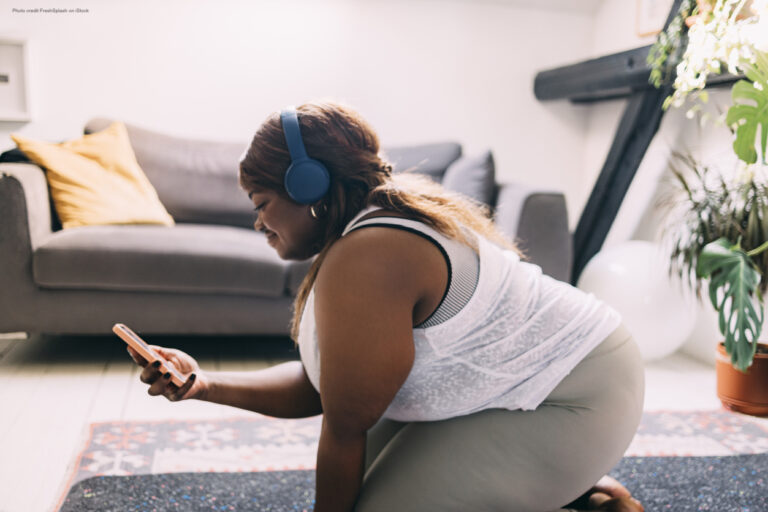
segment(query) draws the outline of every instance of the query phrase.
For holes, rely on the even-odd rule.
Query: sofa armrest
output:
[[[43,171],[38,165],[27,163],[1,163],[0,168],[0,204],[9,205],[25,205],[20,209],[25,211],[19,211],[19,207],[5,213],[2,223],[25,224],[25,230],[28,230],[29,242],[33,251],[52,233],[51,222],[51,215],[49,193],[46,179]],[[25,214],[27,218],[19,218]],[[23,203],[17,200],[23,198]],[[12,197],[22,195],[23,197]]]
[[[498,228],[507,235],[514,239],[520,249],[524,252],[526,260],[541,267],[543,273],[561,281],[570,282],[572,259],[572,236],[569,230],[567,209],[564,195],[557,191],[539,189],[534,187],[517,183],[509,183],[499,185],[496,201],[494,220]]]

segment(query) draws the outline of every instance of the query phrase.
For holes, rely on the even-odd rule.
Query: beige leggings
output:
[[[356,512],[398,511],[544,512],[560,509],[585,492],[618,463],[632,440],[641,419],[644,394],[644,376],[640,352],[623,324],[582,360],[535,411],[493,409],[440,421],[405,423],[382,419],[368,431],[364,481],[355,508]]]

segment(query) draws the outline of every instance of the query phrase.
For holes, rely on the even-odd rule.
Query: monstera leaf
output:
[[[735,129],[736,135],[733,145],[734,151],[740,159],[749,164],[757,163],[756,139],[758,127],[760,128],[760,141],[761,159],[765,164],[768,139],[768,54],[757,51],[755,63],[744,62],[741,66],[749,80],[740,80],[733,85],[732,92],[733,105],[729,108],[726,118],[727,125]]]
[[[744,373],[754,357],[763,322],[763,300],[758,288],[760,273],[754,266],[749,257],[738,244],[734,246],[725,237],[706,245],[699,256],[696,271],[699,278],[710,278],[709,295],[713,306],[719,314],[719,328],[725,339],[725,351],[731,355],[732,364]],[[753,296],[757,296],[758,308],[753,304]]]

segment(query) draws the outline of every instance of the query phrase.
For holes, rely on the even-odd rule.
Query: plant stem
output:
[[[748,252],[747,251],[747,256],[751,257],[756,255],[762,252],[767,249],[768,249],[768,241],[767,241],[758,247]]]

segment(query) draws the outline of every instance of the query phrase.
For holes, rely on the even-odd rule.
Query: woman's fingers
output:
[[[166,348],[155,345],[149,345],[153,350],[165,359],[168,360],[176,358],[179,353],[181,353],[178,349]]]
[[[142,383],[148,384],[152,384],[158,379],[161,374],[160,368],[162,363],[158,360],[151,364],[147,364],[142,371],[140,375],[140,379]]]
[[[176,368],[172,361],[165,361],[161,366],[160,361],[156,361],[152,365],[148,365],[141,374],[141,381],[151,385],[147,391],[149,395],[154,396],[163,395],[171,401],[177,401],[181,400],[194,383],[196,376],[194,372],[180,388],[172,382],[171,373]]]
[[[166,372],[158,377],[150,386],[148,390],[148,394],[152,396],[165,395],[169,387],[174,385],[171,382],[170,376],[171,376],[170,372]]]
[[[181,387],[174,384],[171,378],[171,372],[176,371],[182,374],[192,371],[196,371],[197,365],[188,363],[189,356],[175,349],[169,349],[153,345],[149,347],[164,359],[148,363],[143,357],[129,346],[127,351],[137,364],[144,367],[139,376],[142,383],[149,384],[147,392],[152,396],[162,395],[171,401],[177,401],[182,400],[196,382],[196,374],[192,373]]]
[[[187,379],[183,386],[179,387],[172,382],[170,371],[163,374],[154,382],[152,384],[148,390],[148,393],[153,396],[161,395],[165,396],[168,400],[173,402],[182,400],[186,394],[194,384],[196,380],[196,374],[192,373]]]
[[[167,361],[166,364],[167,373],[162,376],[169,384],[163,394],[171,401],[178,401],[183,395],[183,393],[191,387],[189,379],[183,384],[181,388],[172,382],[170,377],[172,372],[177,369],[173,361]],[[179,398],[174,399],[177,395]],[[193,378],[191,382],[195,382]],[[179,393],[182,389],[184,391]]]
[[[189,355],[184,352],[177,349],[159,347],[155,345],[151,346],[165,361],[173,363],[175,368],[182,374],[187,374],[196,370],[196,363]]]
[[[196,374],[192,373],[182,387],[179,388],[173,384],[170,384],[169,389],[170,393],[165,396],[171,401],[178,401],[182,399],[191,388],[194,384],[196,380]]]

